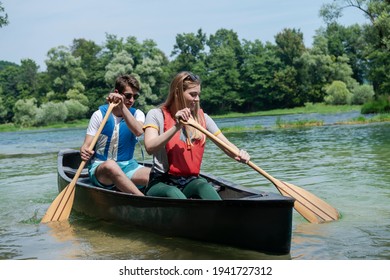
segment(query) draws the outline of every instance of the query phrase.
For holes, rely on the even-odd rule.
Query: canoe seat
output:
[[[63,169],[64,172],[68,177],[73,178],[75,175],[77,171],[77,169],[66,166],[64,166]],[[80,175],[80,179],[81,178],[89,177],[88,170],[89,169],[84,168],[81,173]]]

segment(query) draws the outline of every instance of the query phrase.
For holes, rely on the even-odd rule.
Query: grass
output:
[[[24,131],[31,130],[53,129],[58,128],[56,129],[65,128],[87,128],[89,120],[90,119],[83,119],[79,120],[65,123],[59,123],[51,124],[46,126],[30,127],[24,127],[18,126],[12,123],[2,124],[0,124],[0,132]]]
[[[222,115],[213,115],[212,118],[217,119],[225,118],[242,117],[267,116],[274,116],[290,114],[307,114],[312,113],[329,114],[354,111],[360,111],[361,106],[351,105],[343,105],[333,106],[320,103],[316,104],[309,103],[304,106],[290,109],[280,109],[248,113],[230,113]],[[0,132],[47,129],[74,128],[87,128],[89,119],[80,120],[64,123],[58,123],[42,127],[19,127],[11,123],[4,124],[0,124]],[[323,121],[319,120],[302,120],[287,122],[289,121],[282,121],[279,117],[275,124],[277,128],[294,128],[314,126],[323,126]],[[353,119],[336,123],[337,124],[360,124],[378,122],[385,122],[390,121],[390,113],[386,114],[380,114],[367,118],[363,116]],[[225,132],[234,132],[260,130],[264,128],[260,125],[257,125],[249,127],[241,127],[237,126],[227,127],[222,130]]]
[[[354,111],[360,111],[361,107],[360,105],[340,105],[334,106],[321,103],[311,104],[313,103],[307,103],[304,107],[300,107],[288,109],[279,109],[264,111],[255,112],[247,113],[236,113],[234,112],[226,114],[220,115],[213,115],[211,116],[216,119],[221,118],[247,117],[262,116],[272,116],[292,114],[303,114],[314,113],[327,114],[347,112]]]
[[[374,116],[370,118],[367,118],[363,116],[360,116],[356,118],[349,120],[335,123],[338,124],[363,124],[367,123],[384,122],[389,122],[390,120],[390,113],[386,113],[388,114],[379,114]]]
[[[289,121],[285,121],[281,120],[278,116],[278,118],[276,121],[276,127],[279,128],[297,128],[306,127],[317,126],[321,126],[323,125],[323,121],[321,120],[305,120]]]
[[[228,127],[224,127],[223,130],[224,133],[231,132],[251,131],[254,131],[263,129],[264,128],[260,125],[253,125],[255,126],[246,127],[234,126]]]

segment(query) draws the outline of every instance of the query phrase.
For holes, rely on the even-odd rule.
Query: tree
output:
[[[364,54],[364,51],[367,45],[363,32],[363,28],[356,24],[346,27],[341,25],[336,22],[332,22],[325,27],[316,31],[316,35],[314,36],[313,47],[316,53],[320,53],[337,57],[342,56],[347,56],[349,59],[349,63],[353,71],[353,78],[360,83],[363,83],[367,81],[368,74],[367,70],[368,62]]]
[[[39,81],[38,77],[39,73],[38,74],[39,67],[33,60],[29,59],[25,59],[21,61],[21,65],[19,69],[18,82],[17,87],[19,94],[21,98],[29,98],[34,97],[40,100],[38,85],[38,81]]]
[[[134,60],[133,60],[131,55],[124,50],[121,51],[115,55],[111,62],[106,66],[106,72],[104,78],[107,85],[112,87],[114,85],[115,81],[118,76],[133,73],[134,65]]]
[[[38,112],[37,101],[34,97],[29,99],[21,99],[16,102],[13,109],[14,115],[13,119],[14,123],[21,126],[22,127],[28,127],[32,126],[36,124],[36,116]]]
[[[327,95],[324,99],[326,104],[341,105],[350,104],[351,102],[352,96],[351,92],[347,88],[346,84],[341,81],[334,81],[326,90]]]
[[[372,82],[374,89],[377,94],[387,94],[390,90],[390,84],[388,74],[390,70],[390,1],[386,0],[335,0],[332,4],[323,5],[320,14],[326,21],[328,23],[337,21],[338,18],[342,16],[342,10],[349,8],[354,8],[364,13],[364,14],[369,20],[371,24],[364,26],[364,35],[367,45],[363,52],[368,61],[368,77]]]
[[[36,124],[39,125],[46,125],[60,122],[64,122],[67,119],[68,115],[68,110],[65,104],[64,103],[54,102],[50,101],[41,105],[38,109],[36,115]]]
[[[281,69],[282,69],[282,63],[277,55],[275,46],[268,42],[265,46],[259,39],[252,42],[244,40],[243,49],[243,62],[240,69],[242,84],[241,96],[244,100],[243,105],[243,111],[254,111],[267,109],[273,101],[269,99],[268,93],[274,82],[275,73]]]
[[[271,87],[271,89],[269,101],[273,108],[281,106],[287,108],[304,105],[305,100],[303,88],[301,83],[302,79],[299,75],[301,73],[297,70],[301,66],[297,64],[300,58],[306,50],[303,40],[303,35],[300,30],[292,29],[285,29],[275,36],[276,48],[276,53],[283,64],[283,69],[281,69],[275,73],[274,81]]]
[[[224,113],[228,111],[239,109],[244,100],[240,96],[240,73],[239,71],[242,60],[242,50],[240,42],[236,33],[231,30],[221,29],[216,32],[216,35],[211,35],[207,43],[210,49],[210,53],[207,58],[206,63],[208,74],[203,78],[202,101],[203,106],[209,113]]]
[[[52,100],[63,101],[66,99],[66,95],[67,91],[75,87],[78,83],[82,83],[86,78],[85,72],[81,67],[81,59],[75,57],[71,54],[70,49],[64,46],[59,46],[59,47],[50,49],[47,55],[49,59],[45,60],[47,67],[47,72],[48,78],[51,83],[51,87],[54,94],[52,96]]]
[[[186,71],[190,70],[195,73],[199,75],[203,76],[204,70],[204,65],[205,53],[204,51],[207,38],[200,28],[195,35],[195,33],[188,33],[178,34],[176,37],[176,42],[173,48],[171,55],[176,57],[172,64],[173,64],[172,68],[174,72]]]
[[[89,113],[90,115],[99,106],[107,93],[107,86],[104,77],[106,71],[105,67],[107,63],[102,56],[103,52],[103,46],[98,46],[95,42],[83,39],[74,39],[71,48],[71,54],[75,57],[80,59],[80,66],[85,73],[86,77],[85,81],[83,83],[85,87],[85,91],[83,91],[83,95],[87,96],[88,101]],[[70,110],[69,115],[70,117],[72,114]]]
[[[7,121],[7,116],[9,109],[4,105],[3,98],[3,92],[1,86],[0,88],[0,123],[6,123]]]
[[[363,104],[370,101],[374,96],[374,91],[372,86],[367,84],[363,84],[365,85],[359,85],[356,87],[354,89],[352,93],[353,93],[352,100],[352,104],[362,105]]]
[[[296,59],[297,59],[303,54],[306,49],[304,45],[303,38],[303,34],[301,31],[294,29],[288,29],[286,28],[275,36],[275,40],[277,48],[277,53],[282,62],[286,65],[293,66]]]
[[[0,28],[4,26],[9,24],[8,15],[9,14],[5,13],[5,8],[3,6],[2,2],[0,2]]]

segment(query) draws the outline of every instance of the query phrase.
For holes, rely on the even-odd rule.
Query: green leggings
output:
[[[196,178],[191,181],[185,185],[182,191],[175,186],[170,185],[163,182],[159,182],[150,187],[146,194],[149,196],[168,197],[178,199],[197,198],[213,200],[222,200],[218,194],[211,184],[208,183],[206,179],[202,178]]]

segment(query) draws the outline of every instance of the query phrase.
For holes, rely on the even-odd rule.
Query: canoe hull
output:
[[[290,253],[292,224],[292,212],[294,200],[277,194],[260,192],[234,184],[209,175],[201,174],[220,189],[219,193],[224,200],[220,201],[192,199],[185,200],[153,197],[140,197],[115,191],[110,191],[92,186],[87,177],[80,176],[77,184],[73,210],[83,213],[89,216],[134,226],[168,236],[175,236],[216,243],[247,249],[277,254],[286,254]],[[71,182],[71,176],[64,171],[64,166],[70,169],[77,169],[80,162],[79,152],[72,150],[60,151],[58,158],[58,187],[60,192]]]

